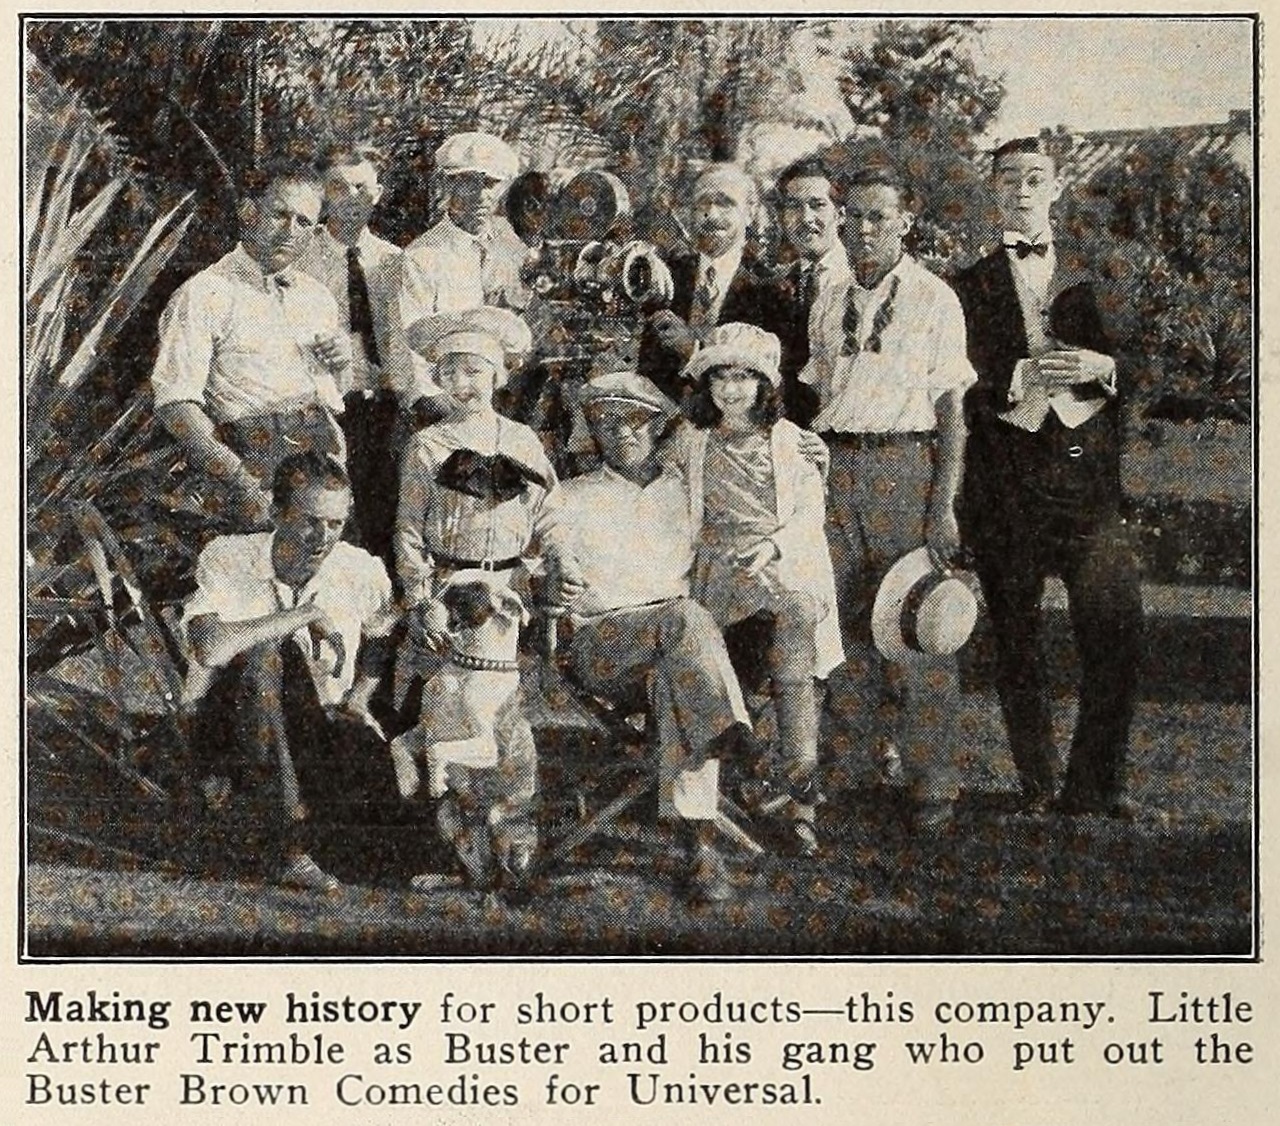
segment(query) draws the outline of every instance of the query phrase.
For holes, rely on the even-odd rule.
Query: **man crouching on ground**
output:
[[[679,478],[661,473],[656,447],[661,435],[678,411],[650,381],[632,373],[602,375],[585,383],[579,400],[604,462],[599,470],[563,482],[547,500],[538,526],[552,578],[552,595],[574,623],[569,649],[574,677],[585,687],[609,697],[646,674],[660,743],[659,812],[677,822],[688,854],[687,888],[691,902],[714,902],[729,899],[732,889],[714,839],[719,797],[719,760],[754,756],[757,750],[747,711],[720,632],[709,612],[688,596],[694,553],[688,498]]]
[[[216,537],[202,551],[197,566],[198,588],[184,611],[193,660],[187,688],[194,710],[191,738],[193,762],[210,806],[225,805],[233,784],[266,788],[274,814],[264,833],[282,884],[310,890],[333,891],[339,882],[312,859],[306,846],[309,806],[327,821],[350,803],[392,793],[392,776],[383,734],[368,708],[388,655],[386,639],[397,617],[385,564],[362,549],[340,541],[352,505],[349,479],[338,461],[315,451],[286,456],[274,474],[271,532]]]

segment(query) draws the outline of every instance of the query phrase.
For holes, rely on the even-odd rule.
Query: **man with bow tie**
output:
[[[396,276],[399,247],[371,232],[369,223],[382,195],[381,155],[369,145],[346,145],[329,151],[323,169],[324,221],[298,262],[299,268],[326,285],[337,303],[340,317],[348,332],[353,362],[345,389],[342,427],[346,439],[353,498],[352,527],[357,544],[391,564],[397,482],[396,455],[392,448],[397,398],[385,379],[383,357],[387,350],[387,306]]]
[[[343,411],[342,389],[350,363],[350,348],[334,299],[324,285],[293,267],[314,234],[321,210],[321,188],[313,168],[296,164],[281,164],[249,177],[239,211],[240,243],[228,254],[184,283],[172,296],[161,318],[159,349],[151,379],[157,418],[182,449],[192,467],[211,476],[226,495],[231,526],[238,530],[264,527],[271,508],[270,485],[276,466],[289,453],[308,449],[345,457],[344,443],[336,419]]]
[[[843,174],[839,187],[845,210],[843,231],[853,275],[819,295],[810,317],[809,359],[799,378],[817,391],[821,408],[811,425],[830,445],[828,530],[847,659],[842,676],[848,695],[833,681],[833,710],[870,718],[869,743],[883,780],[894,782],[909,774],[919,800],[918,826],[934,831],[949,823],[959,784],[948,733],[955,714],[957,683],[954,657],[935,657],[908,664],[888,660],[874,648],[870,615],[881,580],[899,558],[924,544],[937,567],[947,567],[960,547],[954,505],[960,483],[965,436],[960,402],[976,377],[967,359],[963,315],[954,291],[904,252],[914,219],[911,194],[903,178],[888,165],[856,168]]]
[[[1031,137],[1006,142],[993,155],[993,188],[1006,227],[1002,246],[957,276],[955,285],[965,311],[970,356],[980,380],[966,398],[969,433],[961,517],[994,628],[997,650],[997,685],[1026,812],[1044,812],[1054,795],[1051,715],[1039,648],[1042,593],[1047,576],[1058,575],[1066,585],[1081,671],[1079,716],[1057,808],[1068,814],[1096,814],[1130,819],[1147,813],[1124,795],[1127,746],[1142,650],[1142,608],[1136,560],[1120,512],[1120,417],[1116,368],[1090,276],[1071,252],[1054,241],[1050,210],[1063,191],[1061,169],[1042,139]]]
[[[777,177],[775,192],[779,227],[795,260],[762,287],[760,309],[749,321],[778,336],[782,349],[782,392],[786,417],[801,427],[808,427],[820,408],[816,390],[798,378],[809,358],[809,316],[819,295],[849,279],[850,271],[847,253],[839,233],[845,210],[837,197],[833,175],[822,157],[805,157],[792,163]]]
[[[758,207],[758,191],[754,180],[737,165],[722,163],[707,166],[694,181],[691,204],[693,253],[672,258],[668,263],[675,291],[669,307],[653,314],[642,329],[636,369],[677,403],[685,396],[680,374],[701,339],[713,326],[736,321],[756,323],[762,303],[763,276],[747,252],[747,234]]]

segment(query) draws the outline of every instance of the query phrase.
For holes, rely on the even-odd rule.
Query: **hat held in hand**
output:
[[[907,553],[890,568],[877,592],[872,611],[872,636],[877,650],[886,658],[903,662],[954,654],[968,641],[976,623],[978,610],[976,597],[970,585],[951,571],[940,570],[934,566],[925,546]]]

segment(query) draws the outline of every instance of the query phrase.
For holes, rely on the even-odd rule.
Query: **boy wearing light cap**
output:
[[[390,378],[405,407],[411,407],[421,398],[439,394],[431,380],[431,364],[413,350],[406,337],[409,328],[424,317],[488,305],[523,310],[530,297],[518,274],[529,252],[506,220],[494,212],[503,191],[518,171],[518,155],[498,137],[482,132],[466,132],[450,136],[435,153],[435,166],[441,182],[443,218],[406,248],[400,263],[400,275],[389,310]]]
[[[528,427],[499,415],[493,407],[494,392],[507,380],[507,360],[530,348],[530,332],[519,316],[505,309],[484,307],[423,318],[409,328],[408,344],[435,366],[446,418],[413,434],[404,453],[395,539],[396,565],[410,617],[410,644],[397,672],[398,696],[412,698],[415,683],[428,680],[452,645],[448,613],[439,596],[448,577],[464,571],[487,572],[511,585],[527,552],[537,514],[557,478],[538,438]],[[465,859],[483,851],[476,840],[500,829],[487,823],[490,797],[510,810],[526,810],[536,789],[536,756],[532,738],[517,692],[496,718],[494,732],[501,754],[498,791],[482,801],[451,786],[438,808],[441,831]],[[501,852],[502,842],[494,836],[494,852]]]

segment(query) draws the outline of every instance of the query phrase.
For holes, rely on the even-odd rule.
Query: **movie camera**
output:
[[[611,173],[587,170],[568,177],[534,170],[516,178],[507,195],[506,210],[513,229],[533,250],[520,275],[541,304],[551,325],[543,362],[587,361],[602,353],[625,346],[636,337],[644,317],[666,306],[672,297],[672,275],[652,244],[631,237],[631,204],[624,184]]]

